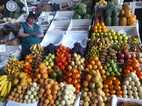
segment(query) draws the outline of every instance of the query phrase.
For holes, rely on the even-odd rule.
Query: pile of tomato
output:
[[[56,51],[56,55],[55,62],[58,67],[62,70],[65,70],[66,66],[67,67],[71,60],[71,50],[70,49],[65,47],[61,45],[61,46],[58,47]]]

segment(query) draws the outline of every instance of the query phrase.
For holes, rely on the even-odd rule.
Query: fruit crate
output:
[[[55,45],[60,45],[63,38],[63,34],[64,36],[65,32],[58,31],[60,32],[56,31],[57,32],[52,31],[48,31],[48,33],[47,31],[41,43],[40,44],[45,47],[46,46],[50,44],[51,43]]]
[[[67,31],[68,28],[70,23],[70,20],[61,20],[59,21],[52,21],[52,22],[48,30],[49,31]]]
[[[42,12],[38,19],[38,24],[41,25],[46,25],[50,24],[53,19],[55,15],[55,12]]]
[[[142,106],[142,100],[130,99],[130,98],[128,98],[126,99],[126,98],[120,98],[120,97],[113,96],[111,101],[111,106],[125,106],[125,105],[127,106]],[[129,104],[129,105],[126,105],[126,104]],[[125,104],[125,105],[124,105]]]
[[[6,106],[38,106],[38,102],[33,103],[29,104],[23,103],[19,103],[12,101],[8,101],[6,104]]]
[[[55,20],[71,20],[74,14],[74,11],[57,11],[55,16],[54,19]]]
[[[74,106],[80,106],[79,103],[80,105],[80,100],[81,94],[80,92],[77,96],[76,100],[75,101]]]
[[[108,26],[109,29],[112,29],[117,32],[125,34],[129,36],[138,36],[140,43],[141,41],[139,31],[139,25],[138,21],[137,21],[135,26]]]
[[[1,103],[3,102],[0,102],[0,106],[5,106],[7,104],[5,102]]]
[[[68,31],[89,31],[90,23],[91,25],[91,20],[87,19],[73,19],[73,21],[72,19],[68,28]]]
[[[81,44],[82,47],[86,48],[88,39],[88,32],[86,31],[67,31],[67,32],[63,37],[62,41],[61,42],[62,45],[70,48],[73,48],[75,43],[77,42]]]

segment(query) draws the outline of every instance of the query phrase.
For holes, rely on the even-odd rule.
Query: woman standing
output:
[[[26,55],[30,53],[30,47],[34,44],[40,43],[41,39],[43,36],[43,34],[40,27],[36,24],[36,20],[37,18],[35,14],[31,13],[30,13],[26,20],[26,22],[21,22],[20,25],[21,27],[19,33],[19,37],[21,37],[22,53],[21,51],[22,58],[26,56]]]

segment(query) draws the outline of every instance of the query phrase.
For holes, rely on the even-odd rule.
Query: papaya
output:
[[[132,15],[128,18],[127,23],[129,25],[135,25],[136,23],[136,16],[134,15]]]
[[[126,4],[123,4],[122,9],[125,11],[131,10],[130,9],[129,7],[128,4],[124,3]]]
[[[105,19],[105,23],[107,26],[111,26],[111,21],[112,21],[110,16],[107,16]]]
[[[119,22],[119,18],[117,16],[113,16],[115,17],[112,17],[112,26],[118,26]]]
[[[132,15],[132,11],[131,10],[127,10],[126,12],[125,10],[125,15],[127,18],[131,16]]]
[[[127,18],[123,16],[124,17],[120,17],[119,20],[120,27],[121,26],[127,26]]]
[[[120,14],[119,15],[120,17],[125,16],[125,12],[122,8],[122,10],[120,10]]]

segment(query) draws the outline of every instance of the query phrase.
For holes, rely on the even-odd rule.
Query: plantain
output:
[[[5,97],[7,95],[7,91],[8,81],[6,81],[4,85],[3,83],[2,91],[1,89],[0,96]]]

